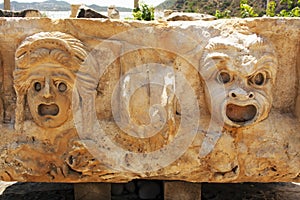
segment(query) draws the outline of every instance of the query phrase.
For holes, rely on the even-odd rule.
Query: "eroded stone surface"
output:
[[[214,16],[206,14],[192,13],[174,12],[170,11],[173,12],[170,14],[166,13],[167,17],[165,16],[167,21],[194,21],[201,20],[208,21],[214,20],[218,19]]]
[[[32,9],[28,9],[20,11],[10,11],[9,9],[7,10],[0,10],[0,17],[42,17],[42,15],[38,10]]]
[[[200,182],[249,182],[300,181],[299,86],[299,51],[300,19],[263,18],[243,20],[239,19],[189,22],[149,23],[122,21],[76,19],[52,20],[46,19],[1,19],[0,28],[1,65],[0,69],[1,101],[0,109],[3,122],[0,126],[1,147],[0,176],[4,181],[87,182],[123,182],[143,178]]]
[[[114,19],[120,19],[120,14],[118,9],[113,5],[112,5],[107,8],[108,16],[109,18]]]

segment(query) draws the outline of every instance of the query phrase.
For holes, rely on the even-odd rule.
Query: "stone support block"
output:
[[[193,183],[177,181],[165,181],[164,184],[164,200],[201,200],[201,184],[199,183]]]
[[[94,199],[101,200],[111,200],[111,184],[107,183],[76,183],[78,184],[74,184],[74,194],[75,200],[96,200]]]

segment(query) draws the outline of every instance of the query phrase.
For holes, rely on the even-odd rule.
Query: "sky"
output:
[[[107,6],[114,5],[120,7],[122,7],[133,8],[134,0],[62,0],[72,4],[84,4],[88,5],[95,4],[101,6]],[[159,4],[165,1],[163,0],[140,0],[140,2],[143,2],[149,5],[157,6]],[[11,0],[11,2],[14,1],[26,3],[24,2],[42,2],[46,0]],[[1,0],[0,1],[1,3]]]

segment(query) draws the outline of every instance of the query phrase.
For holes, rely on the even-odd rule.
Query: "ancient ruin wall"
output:
[[[267,18],[185,22],[145,22],[75,19],[53,20],[45,18],[37,19],[2,19],[0,21],[0,82],[1,140],[0,179],[8,181],[83,182],[124,182],[136,179],[182,180],[193,182],[249,182],[300,181],[300,126],[299,119],[300,73],[299,56],[300,20],[289,18]]]

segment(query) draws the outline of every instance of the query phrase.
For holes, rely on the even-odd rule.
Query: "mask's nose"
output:
[[[43,89],[43,97],[45,98],[49,98],[53,97],[53,93],[51,92],[53,92],[51,86],[51,80],[48,78],[46,78],[45,83],[45,85]]]
[[[237,100],[241,100],[241,101],[245,100],[254,99],[255,97],[254,93],[252,92],[248,92],[241,88],[236,88],[238,89],[231,90],[229,93],[229,97],[232,99]]]

